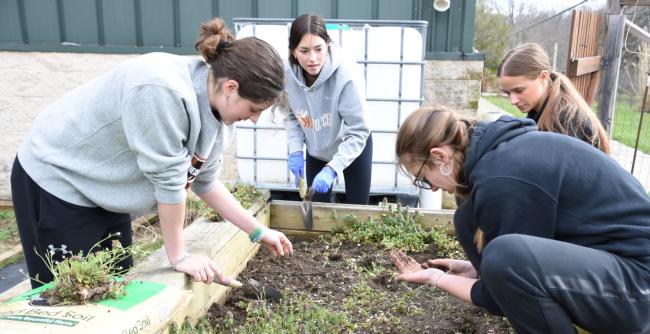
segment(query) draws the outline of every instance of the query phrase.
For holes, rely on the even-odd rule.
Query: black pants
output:
[[[635,260],[622,258],[607,252],[555,240],[515,234],[496,237],[484,249],[480,272],[485,284],[499,306],[518,333],[575,333],[573,323],[592,333],[650,333],[650,271],[647,266]]]
[[[53,260],[60,261],[63,256],[77,255],[82,251],[86,255],[96,243],[112,234],[120,234],[113,239],[119,240],[124,248],[132,244],[131,220],[128,214],[110,212],[98,207],[83,207],[66,202],[52,195],[38,186],[24,170],[16,157],[12,170],[11,181],[13,202],[18,229],[31,282],[33,288],[40,286],[41,282],[46,283],[52,281],[53,277],[43,259],[48,254],[52,254]],[[123,268],[129,268],[133,265],[132,258],[130,257],[117,264]],[[93,249],[111,248],[112,239],[104,242]]]
[[[351,204],[368,204],[369,198],[371,177],[373,148],[372,139],[372,133],[368,138],[364,149],[360,155],[343,171],[345,184],[345,202]],[[307,183],[310,187],[315,177],[329,161],[323,161],[313,157],[307,151],[306,168]],[[330,191],[326,193],[316,193],[312,201],[323,202],[332,202],[332,192],[330,187]]]

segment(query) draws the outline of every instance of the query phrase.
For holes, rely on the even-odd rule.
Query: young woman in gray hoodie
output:
[[[226,30],[223,20],[216,18],[202,25],[196,48],[205,59],[195,59],[162,53],[151,53],[128,60],[107,73],[71,91],[48,107],[34,122],[32,131],[21,147],[13,166],[11,180],[13,201],[20,235],[29,273],[34,287],[53,279],[41,257],[51,251],[59,261],[63,254],[87,253],[99,241],[115,234],[123,246],[131,245],[130,214],[143,214],[157,209],[168,259],[175,270],[189,274],[195,281],[228,283],[219,268],[209,257],[186,253],[182,234],[185,211],[186,189],[190,187],[209,206],[250,235],[253,242],[260,242],[277,254],[292,253],[292,245],[284,234],[266,228],[241,206],[216,177],[225,140],[223,135],[235,121],[249,119],[256,121],[261,112],[276,101],[283,89],[283,66],[280,57],[268,43],[255,38],[237,40]],[[133,264],[130,258],[119,265],[126,268]],[[112,246],[109,239],[101,248]]]
[[[356,79],[354,64],[344,61],[340,49],[331,41],[322,18],[312,14],[304,14],[293,21],[290,32],[288,64],[285,64],[285,87],[288,97],[290,112],[285,121],[288,137],[289,154],[288,167],[293,174],[297,186],[299,178],[304,176],[305,159],[302,145],[306,145],[306,153],[307,184],[316,190],[314,201],[331,202],[331,190],[334,179],[343,173],[345,179],[346,195],[346,203],[367,204],[369,195],[372,164],[372,137],[365,120],[365,98],[363,81]]]

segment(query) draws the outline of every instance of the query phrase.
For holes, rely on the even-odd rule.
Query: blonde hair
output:
[[[541,113],[537,126],[542,131],[553,132],[576,137],[580,139],[584,138],[593,145],[609,155],[610,147],[608,135],[599,120],[568,78],[561,73],[553,72],[548,55],[540,45],[533,43],[527,43],[510,50],[503,59],[497,70],[497,76],[522,76],[532,79],[538,78],[541,72],[545,70],[549,72],[551,82],[548,93],[547,102]]]

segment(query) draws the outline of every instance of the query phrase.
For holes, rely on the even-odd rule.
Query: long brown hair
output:
[[[476,122],[459,116],[453,111],[441,106],[421,107],[407,117],[398,132],[395,151],[398,165],[402,173],[407,174],[406,165],[417,161],[434,164],[429,158],[431,148],[444,145],[448,145],[453,148],[455,152],[452,158],[453,168],[453,177],[456,183],[455,193],[464,197],[468,195],[471,190],[466,183],[463,167],[467,149],[469,146],[471,134]],[[482,250],[484,243],[483,231],[479,227],[475,232],[475,241],[478,251]]]
[[[470,129],[475,122],[460,117],[454,112],[442,106],[421,107],[409,115],[401,126],[397,135],[395,151],[398,165],[402,173],[408,175],[405,164],[426,161],[427,164],[434,164],[429,153],[431,148],[446,145],[451,147],[456,151],[452,157],[453,171],[453,178],[457,184],[455,192],[461,196],[468,194],[469,190],[465,184],[465,178],[463,170],[463,165],[466,150],[469,145],[470,135]]]
[[[297,48],[304,35],[311,34],[318,36],[323,39],[328,47],[332,41],[332,40],[327,32],[324,20],[323,18],[315,14],[304,14],[296,18],[292,23],[289,36],[289,54],[288,59],[290,64],[295,65],[299,64],[292,51]]]
[[[609,155],[610,147],[608,135],[600,121],[567,77],[561,73],[553,72],[548,55],[540,45],[533,43],[527,43],[510,50],[503,59],[497,70],[497,76],[522,76],[532,79],[538,78],[543,70],[549,71],[551,82],[549,86],[547,101],[537,124],[540,130],[568,135],[585,139],[605,153]]]
[[[243,98],[257,103],[274,102],[278,100],[283,89],[284,81],[284,71],[281,58],[271,45],[261,39],[250,37],[236,40],[226,27],[222,19],[215,18],[202,24],[199,33],[195,48],[210,66],[212,74],[217,81],[224,78],[232,79],[239,83],[238,94]]]

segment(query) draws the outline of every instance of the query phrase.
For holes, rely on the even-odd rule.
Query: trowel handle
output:
[[[216,280],[214,280],[214,282],[222,285],[234,288],[240,288],[244,285],[241,282],[235,279],[226,277],[224,280],[225,281],[220,282]]]

